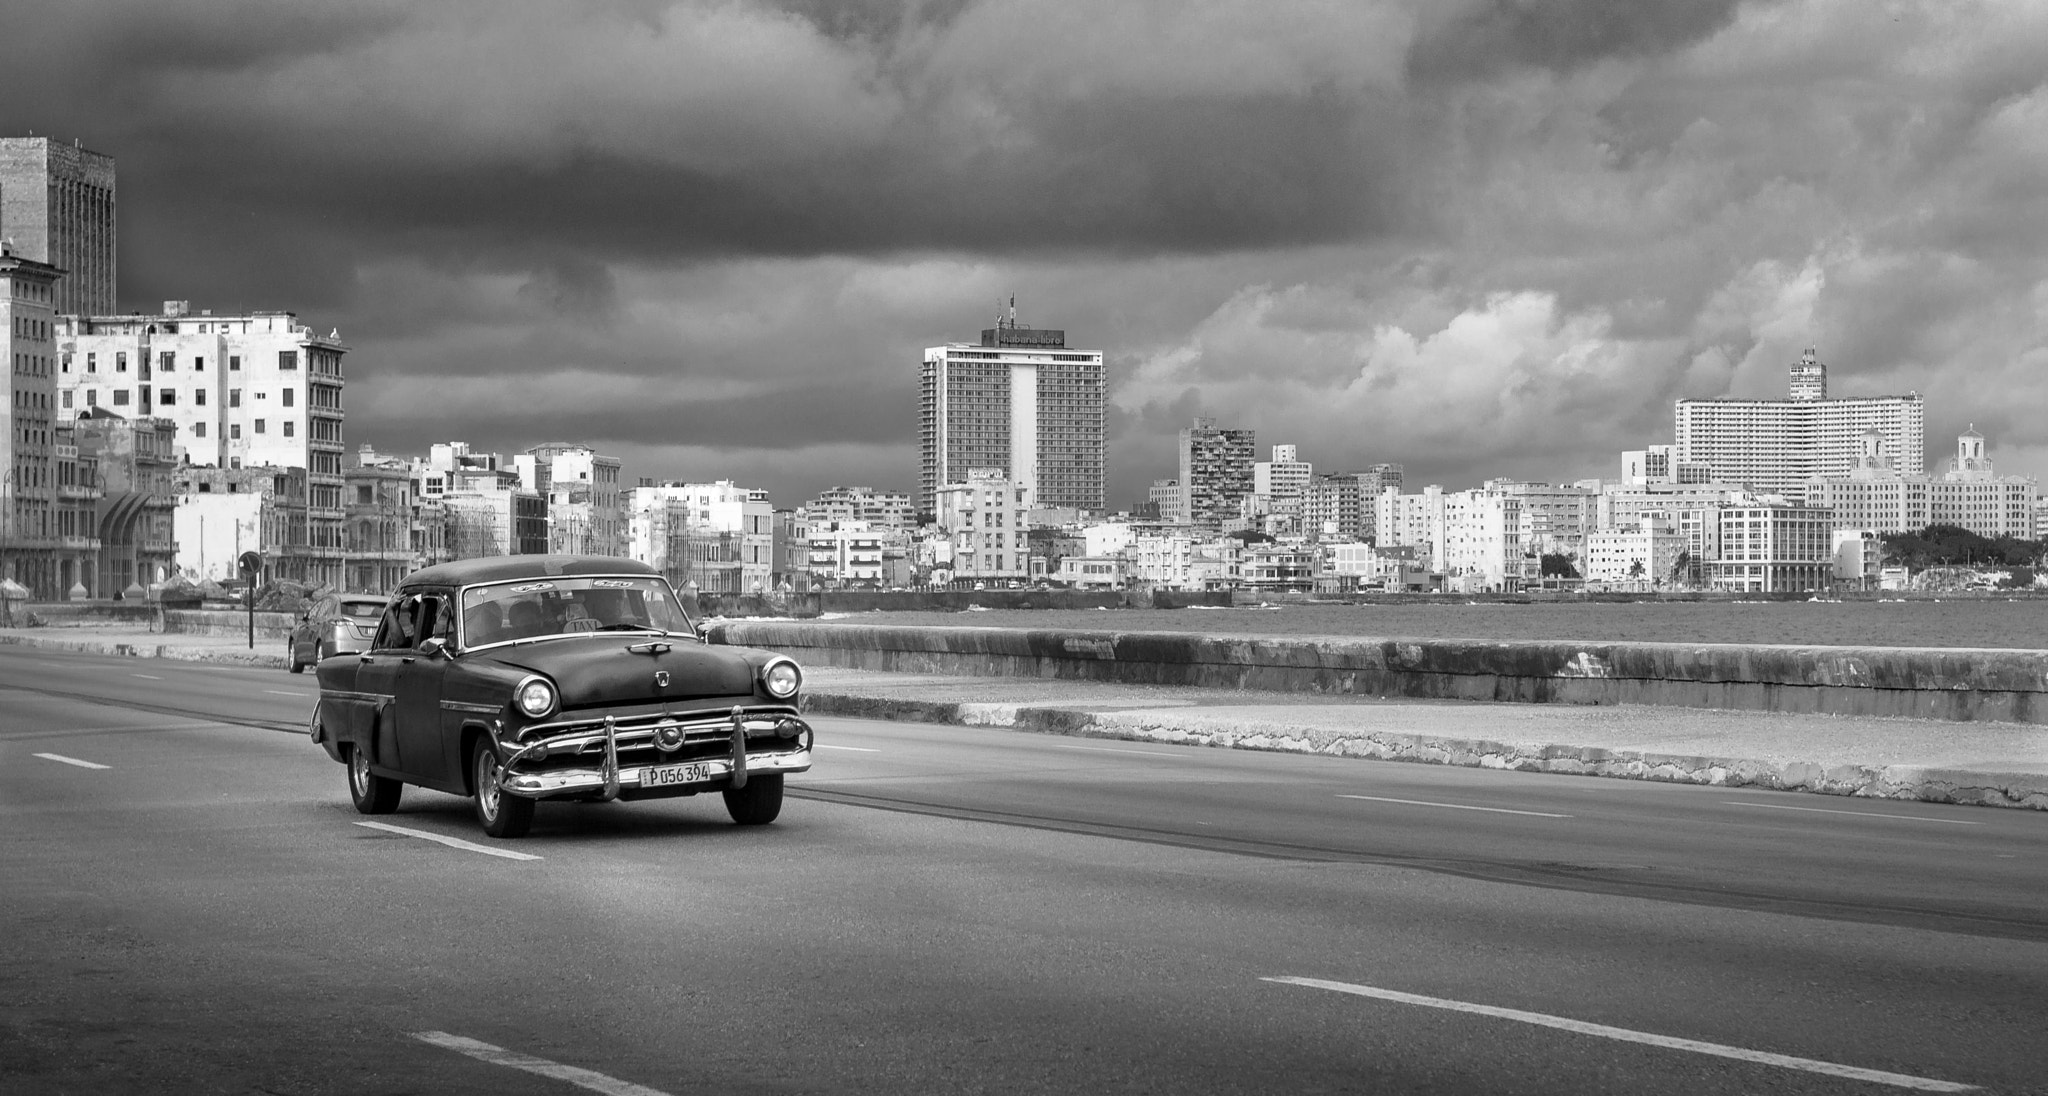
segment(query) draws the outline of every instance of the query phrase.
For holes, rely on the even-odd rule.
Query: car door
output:
[[[402,672],[416,662],[419,654],[415,646],[421,598],[417,593],[396,597],[386,609],[370,649],[359,654],[354,688],[365,704],[367,715],[357,738],[369,747],[372,765],[410,775],[414,774],[401,750],[399,730],[405,717],[398,702]]]
[[[430,592],[417,598],[416,619],[418,625],[412,649],[399,653],[394,681],[394,705],[399,754],[407,772],[428,785],[445,787],[461,783],[461,772],[446,738],[446,721],[440,706],[444,679],[451,660],[446,648],[454,641],[452,599],[444,592]],[[440,639],[442,650],[431,653],[420,648],[429,639]]]

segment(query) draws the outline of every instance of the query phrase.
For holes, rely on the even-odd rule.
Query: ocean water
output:
[[[948,613],[871,612],[846,615],[827,624],[898,624],[1111,630],[1507,640],[1535,640],[2048,649],[2048,598],[1817,602],[1530,603],[1526,604],[1470,603],[1448,597],[1443,602],[1380,604],[1290,604],[1278,606],[1164,610],[994,610]]]

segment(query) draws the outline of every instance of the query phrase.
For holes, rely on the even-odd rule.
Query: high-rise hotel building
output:
[[[1102,510],[1105,505],[1107,456],[1105,423],[1106,379],[1102,352],[1067,347],[1064,330],[1022,327],[1016,324],[1013,315],[981,333],[979,344],[954,343],[925,349],[920,378],[920,470],[918,508],[922,515],[935,515],[937,494],[944,485],[967,482],[972,469],[994,469],[1027,492],[1028,506]]]
[[[0,238],[12,239],[16,255],[57,267],[63,274],[55,286],[54,311],[58,314],[113,314],[116,310],[115,168],[112,157],[43,137],[0,137]]]
[[[1925,413],[1923,396],[1911,392],[1902,396],[1829,398],[1826,393],[1826,368],[1811,348],[1790,369],[1790,399],[1679,399],[1675,405],[1676,461],[1705,466],[1709,480],[1744,484],[1756,492],[1803,499],[1807,483],[1817,477],[1843,476],[1858,465],[1863,453],[1865,432],[1875,430],[1893,467],[1906,476],[1922,474],[1925,461]]]

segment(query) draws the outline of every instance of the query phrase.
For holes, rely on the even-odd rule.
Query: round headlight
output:
[[[768,694],[778,698],[786,698],[795,694],[801,685],[801,674],[795,663],[787,661],[778,661],[769,665],[763,672],[762,679]]]
[[[548,714],[554,707],[556,700],[556,694],[553,686],[543,679],[534,678],[522,683],[516,691],[515,702],[519,709],[527,716],[537,718]]]

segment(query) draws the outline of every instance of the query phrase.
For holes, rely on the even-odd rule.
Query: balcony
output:
[[[56,490],[56,497],[61,500],[93,501],[102,497],[102,489],[96,485],[60,484]]]
[[[73,536],[66,535],[53,538],[57,548],[65,550],[92,551],[98,551],[101,547],[101,541],[96,537]]]

